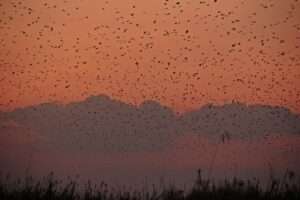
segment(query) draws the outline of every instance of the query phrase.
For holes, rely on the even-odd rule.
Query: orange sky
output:
[[[180,111],[188,110],[209,103],[222,103],[234,100],[249,103],[258,103],[283,105],[295,111],[300,112],[300,30],[300,2],[296,0],[262,0],[252,1],[230,0],[223,1],[153,0],[149,1],[143,0],[97,0],[47,0],[41,1],[27,0],[9,1],[0,2],[0,110],[4,110],[51,101],[67,102],[81,100],[91,95],[104,94],[123,101],[138,104],[146,99],[153,99]]]

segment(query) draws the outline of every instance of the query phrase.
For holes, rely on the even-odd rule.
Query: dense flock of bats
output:
[[[125,1],[121,3],[114,1],[68,1],[5,1],[0,3],[0,28],[1,32],[0,43],[2,49],[0,53],[1,75],[0,83],[3,93],[12,93],[12,97],[2,94],[2,107],[20,103],[21,99],[29,93],[33,94],[35,98],[43,101],[69,99],[80,96],[84,98],[95,93],[105,93],[120,99],[128,98],[136,103],[135,98],[144,99],[154,99],[174,105],[196,105],[203,99],[214,102],[218,99],[242,98],[238,92],[251,91],[248,100],[255,99],[266,104],[270,100],[284,104],[290,104],[291,98],[294,109],[299,106],[300,94],[296,85],[299,81],[299,39],[299,0],[280,1],[268,0],[254,2],[238,1],[228,2],[228,8],[223,1],[209,0],[205,1],[171,0],[154,1],[150,3],[139,1]],[[285,13],[275,13],[282,8]],[[274,97],[273,91],[282,95]],[[291,34],[283,33],[286,28]],[[253,4],[256,8],[247,10]]]

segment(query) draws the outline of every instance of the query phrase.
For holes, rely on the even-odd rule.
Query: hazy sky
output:
[[[100,172],[111,179],[118,178],[128,181],[128,176],[142,177],[146,174],[152,177],[174,173],[176,178],[185,179],[199,167],[209,172],[214,165],[214,174],[229,175],[266,175],[270,168],[281,170],[288,168],[300,172],[299,154],[300,150],[299,124],[300,116],[300,0],[105,0],[0,0],[0,169],[44,174],[52,170],[65,175],[79,173],[98,177]],[[216,141],[210,138],[216,134]]]
[[[300,3],[296,0],[262,0],[252,1],[230,0],[223,1],[153,0],[149,1],[125,0],[97,0],[47,1],[22,0],[18,1],[0,1],[0,108],[3,110],[50,101],[70,102],[84,99],[92,94],[105,94],[116,99],[131,103],[138,104],[147,99],[156,100],[179,111],[185,111],[209,103],[222,103],[234,100],[249,103],[258,103],[282,105],[300,112],[300,51],[299,47],[300,41]]]

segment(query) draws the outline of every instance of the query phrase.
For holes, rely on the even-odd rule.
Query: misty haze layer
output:
[[[129,184],[142,181],[146,177],[152,177],[151,181],[159,182],[161,177],[171,178],[171,182],[190,183],[193,179],[195,170],[200,167],[208,174],[212,173],[215,177],[224,178],[224,176],[265,176],[272,166],[278,172],[287,168],[299,171],[300,136],[300,120],[299,115],[291,112],[286,108],[266,105],[247,105],[239,103],[226,104],[221,106],[209,105],[177,116],[170,108],[161,105],[154,101],[146,101],[138,106],[131,105],[103,96],[92,96],[84,101],[72,103],[65,105],[50,103],[18,109],[11,112],[2,112],[0,116],[1,120],[0,133],[0,171],[8,171],[20,177],[25,173],[41,176],[53,171],[63,177],[79,174],[83,177],[88,177],[94,180],[103,179],[114,184],[118,182]]]

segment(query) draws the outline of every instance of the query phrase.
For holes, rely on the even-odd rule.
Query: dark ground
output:
[[[77,199],[90,200],[202,200],[210,199],[213,200],[233,200],[237,199],[242,200],[288,200],[300,200],[300,177],[291,171],[287,171],[281,179],[275,179],[270,173],[270,179],[266,187],[262,187],[261,183],[257,179],[247,180],[242,180],[235,178],[231,180],[225,180],[217,184],[209,180],[205,179],[201,176],[201,170],[199,170],[193,187],[189,190],[185,191],[174,186],[170,186],[162,188],[158,188],[154,185],[147,187],[153,189],[143,190],[124,189],[110,187],[102,182],[99,186],[88,181],[81,190],[79,184],[74,181],[70,180],[66,183],[55,178],[53,173],[51,173],[40,181],[34,181],[32,177],[28,177],[24,179],[13,180],[8,176],[2,176],[0,184],[0,200],[32,200],[46,199],[69,200]]]

